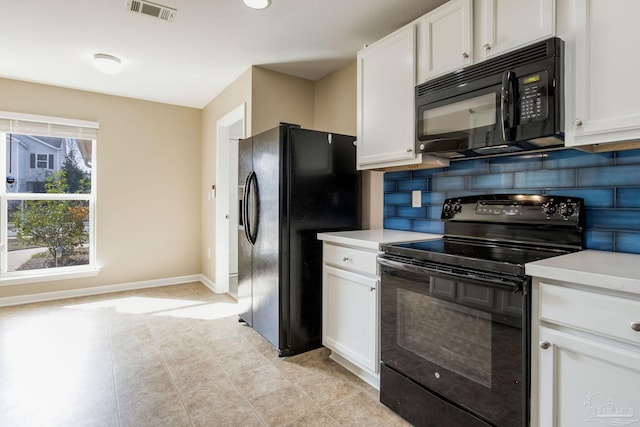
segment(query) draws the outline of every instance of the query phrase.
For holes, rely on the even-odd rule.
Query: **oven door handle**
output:
[[[418,266],[378,257],[377,262],[381,265],[407,272],[423,275],[435,276],[446,279],[458,278],[466,281],[485,286],[509,290],[515,293],[523,293],[523,283],[516,280],[511,282],[506,282],[497,278],[483,277],[481,278],[466,274],[456,272],[445,268],[444,272],[435,267]]]

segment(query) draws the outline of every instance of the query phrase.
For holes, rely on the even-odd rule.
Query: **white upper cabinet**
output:
[[[357,61],[358,82],[357,87],[357,169],[366,169],[386,164],[390,165],[418,163],[422,160],[415,154],[414,92],[416,77],[415,51],[416,47],[416,25],[409,25],[357,53]]]
[[[555,0],[476,0],[474,9],[476,29],[474,41],[474,45],[476,56],[476,61],[480,61],[555,35],[556,9]]]
[[[417,20],[418,30],[418,84],[438,76],[550,37],[556,35],[556,0],[452,0]]]
[[[471,0],[452,0],[418,20],[418,84],[431,78],[471,64],[473,60],[473,47],[472,40],[473,30],[472,15],[473,4]]]
[[[605,0],[574,0],[575,3],[569,13],[573,12],[573,17],[569,16],[567,20],[573,23],[574,27],[569,29],[567,38],[568,52],[573,51],[575,60],[572,64],[575,81],[572,98],[567,98],[566,121],[566,145],[580,147],[590,146],[597,151],[597,144],[635,140],[640,139],[640,86],[635,83],[640,65],[640,57],[636,51],[636,42],[640,34],[638,19],[640,15],[640,3],[636,0],[616,0],[615,5]],[[576,36],[573,41],[571,35]]]

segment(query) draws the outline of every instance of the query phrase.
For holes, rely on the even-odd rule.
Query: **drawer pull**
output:
[[[539,344],[540,348],[545,350],[549,348],[550,347],[550,343],[546,341],[540,341]]]
[[[640,322],[632,322],[631,325],[631,329],[637,332],[640,332]]]
[[[343,262],[349,262],[352,260],[348,257],[344,257],[343,260]]]
[[[374,292],[376,289],[376,287],[375,286],[371,286],[370,288],[370,292]]]

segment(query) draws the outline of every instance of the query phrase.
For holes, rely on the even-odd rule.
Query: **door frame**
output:
[[[215,277],[214,292],[219,293],[229,292],[229,269],[230,255],[229,234],[236,221],[232,225],[229,217],[230,205],[230,194],[231,186],[237,186],[237,177],[230,176],[229,165],[232,162],[238,163],[237,152],[229,149],[230,144],[238,138],[245,138],[245,121],[246,115],[245,108],[247,104],[243,103],[218,120],[216,126],[216,189],[214,193],[215,209]],[[237,125],[241,122],[241,135],[231,135],[231,128]],[[235,154],[234,159],[230,158]]]

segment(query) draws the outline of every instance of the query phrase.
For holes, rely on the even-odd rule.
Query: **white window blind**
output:
[[[31,135],[91,140],[97,139],[97,129],[100,127],[98,122],[75,120],[46,116],[42,116],[18,113],[4,112],[0,111],[0,132]]]

